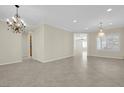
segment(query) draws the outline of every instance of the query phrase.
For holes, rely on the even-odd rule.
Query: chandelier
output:
[[[98,36],[103,37],[105,35],[103,31],[103,24],[104,23],[100,22],[100,28],[99,26],[100,29],[98,35]]]
[[[24,32],[26,26],[25,22],[21,19],[18,13],[19,5],[15,5],[16,9],[16,13],[15,16],[14,16],[9,20],[8,18],[6,22],[8,26],[8,30],[11,30],[15,33],[20,33]]]

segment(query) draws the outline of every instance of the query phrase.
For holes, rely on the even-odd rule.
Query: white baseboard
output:
[[[95,55],[91,55],[89,56],[98,57],[107,58],[120,59],[124,59],[123,57],[115,57],[105,56]]]
[[[4,62],[0,63],[0,65],[4,65],[17,63],[22,62],[22,60],[16,60],[16,61]]]
[[[70,56],[66,56],[62,57],[54,58],[47,60],[43,60],[39,62],[45,63],[55,61],[67,58],[72,57],[74,56],[72,55]],[[36,59],[35,58],[35,60],[36,60]],[[39,61],[39,60],[38,59],[38,61]]]
[[[28,56],[24,56],[23,59],[30,59],[32,57]]]

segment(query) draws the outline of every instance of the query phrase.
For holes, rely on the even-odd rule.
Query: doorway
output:
[[[87,46],[88,40],[88,35],[85,33],[74,33],[74,53],[75,59],[82,60],[81,63],[82,61],[81,65],[85,67],[87,67],[87,58],[88,44]]]
[[[30,57],[32,57],[32,34],[30,34]]]
[[[74,36],[74,52],[77,52],[82,54],[83,52],[86,56],[87,54],[87,34],[83,33],[75,33]]]

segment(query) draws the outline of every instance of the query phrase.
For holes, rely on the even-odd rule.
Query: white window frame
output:
[[[97,50],[108,51],[120,51],[120,33],[116,32],[117,33],[113,32],[111,33],[110,33],[102,37],[97,37],[96,42],[96,46]],[[99,44],[98,45],[98,43],[99,43]]]

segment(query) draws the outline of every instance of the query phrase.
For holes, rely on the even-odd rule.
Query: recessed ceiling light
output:
[[[85,28],[85,30],[88,30],[88,28]]]
[[[109,23],[109,25],[112,25],[112,23]]]
[[[73,23],[77,23],[77,20],[73,20]]]
[[[108,11],[106,12],[111,12],[112,10],[112,8],[110,8],[106,10]]]

